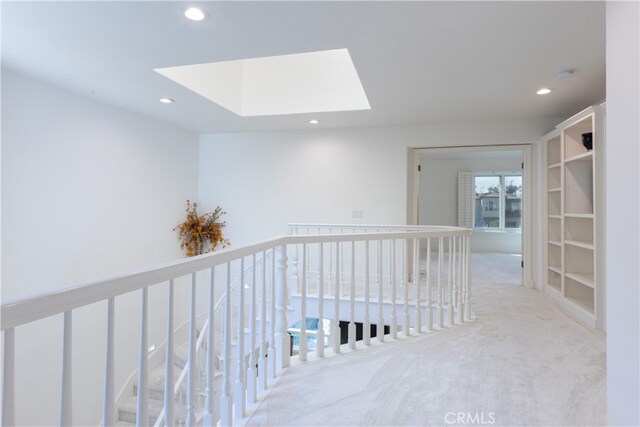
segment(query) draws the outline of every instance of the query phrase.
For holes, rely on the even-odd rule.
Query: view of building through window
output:
[[[521,229],[521,219],[522,175],[497,175],[479,175],[475,176],[475,215],[474,226],[477,228],[506,229]]]

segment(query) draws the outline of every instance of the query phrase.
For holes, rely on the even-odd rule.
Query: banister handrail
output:
[[[471,235],[472,229],[457,227],[435,227],[428,230],[366,233],[334,234],[313,234],[280,236],[272,239],[238,248],[228,249],[217,252],[174,261],[154,266],[135,272],[117,275],[76,285],[71,287],[13,300],[2,304],[1,321],[1,330],[7,330],[27,323],[71,310],[160,283],[229,262],[283,245],[293,244],[328,243],[355,241],[372,241],[376,240],[424,238],[431,235],[443,237]]]
[[[337,223],[287,223],[288,228],[298,227],[301,228],[334,228],[357,229],[367,228],[370,229],[388,229],[417,230],[440,229],[438,230],[447,229],[458,229],[461,227],[451,226],[419,225],[396,225],[374,224],[359,224]]]
[[[251,245],[169,262],[136,271],[78,284],[67,288],[4,302],[0,319],[4,333],[2,425],[15,425],[15,327],[64,312],[60,424],[72,424],[70,405],[71,400],[73,309],[106,300],[106,344],[102,414],[102,424],[113,425],[118,412],[114,391],[116,296],[141,290],[139,357],[136,421],[145,424],[149,414],[148,315],[148,288],[159,287],[167,291],[164,389],[165,425],[176,424],[175,394],[186,377],[186,394],[180,393],[181,399],[186,396],[186,422],[195,426],[201,413],[203,425],[232,425],[234,417],[244,418],[249,405],[257,404],[258,391],[269,388],[269,382],[290,365],[292,347],[287,329],[293,316],[304,320],[310,312],[323,322],[332,321],[330,347],[339,354],[342,343],[356,349],[356,322],[363,322],[363,346],[371,346],[372,325],[377,325],[377,342],[384,343],[388,323],[391,338],[420,334],[424,326],[429,332],[475,319],[471,310],[470,247],[472,229],[448,226],[412,226],[305,224],[288,228],[290,235],[277,237]],[[190,276],[189,308],[188,363],[176,386],[174,379],[175,333],[174,322],[174,286],[188,289],[186,276]],[[196,311],[199,279],[209,279],[208,324],[198,335]],[[215,342],[221,338],[222,387],[215,386]],[[303,321],[300,331],[299,359],[306,362],[308,353],[306,327]],[[223,305],[225,309],[221,320],[222,330],[216,333],[216,313]],[[341,313],[341,301],[348,289],[349,313]],[[233,286],[232,276],[239,266],[241,286]],[[247,258],[254,271],[244,282]],[[221,285],[225,295],[223,303],[214,299]],[[316,347],[316,357],[324,357],[325,345]],[[356,297],[360,291],[365,298],[358,302],[361,307],[356,311]],[[255,271],[260,253],[263,259],[261,272]],[[200,362],[203,348],[207,352],[204,369]],[[317,340],[326,344],[325,335],[318,330]],[[325,306],[330,300],[333,306],[330,317]],[[249,361],[245,360],[245,346],[250,346]],[[238,339],[232,356],[233,338],[236,334]],[[299,289],[299,299],[288,298]],[[268,267],[265,261],[267,254],[272,255]],[[306,308],[317,295],[313,308]],[[237,298],[233,298],[233,288],[238,289]],[[206,385],[201,382],[206,370]],[[340,326],[348,319],[348,326]]]

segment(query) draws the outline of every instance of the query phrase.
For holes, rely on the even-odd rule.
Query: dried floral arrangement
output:
[[[190,257],[213,251],[219,247],[223,248],[231,243],[223,236],[222,229],[227,223],[219,218],[225,214],[219,206],[212,212],[199,215],[197,211],[198,204],[187,200],[187,220],[173,229],[179,231],[179,238],[181,241],[180,248],[186,250],[186,255]]]

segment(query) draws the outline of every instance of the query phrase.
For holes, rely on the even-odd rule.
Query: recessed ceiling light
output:
[[[175,102],[173,99],[164,97],[166,98],[160,98],[160,102],[166,104],[171,104]]]
[[[547,88],[543,88],[535,92],[539,95],[545,95],[551,93],[551,89]]]
[[[571,77],[573,73],[573,70],[568,69],[564,69],[562,70],[561,70],[554,76],[558,79],[565,79]]]
[[[314,125],[319,123],[319,121],[315,119],[313,119],[309,121],[310,124],[314,124]]]
[[[188,19],[195,21],[201,21],[205,19],[206,17],[206,12],[199,8],[193,7],[187,9],[184,14]]]

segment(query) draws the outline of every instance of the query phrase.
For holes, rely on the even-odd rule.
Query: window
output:
[[[496,229],[521,229],[521,223],[522,175],[515,173],[476,174],[474,178],[475,196],[475,217],[474,226],[477,228]]]

